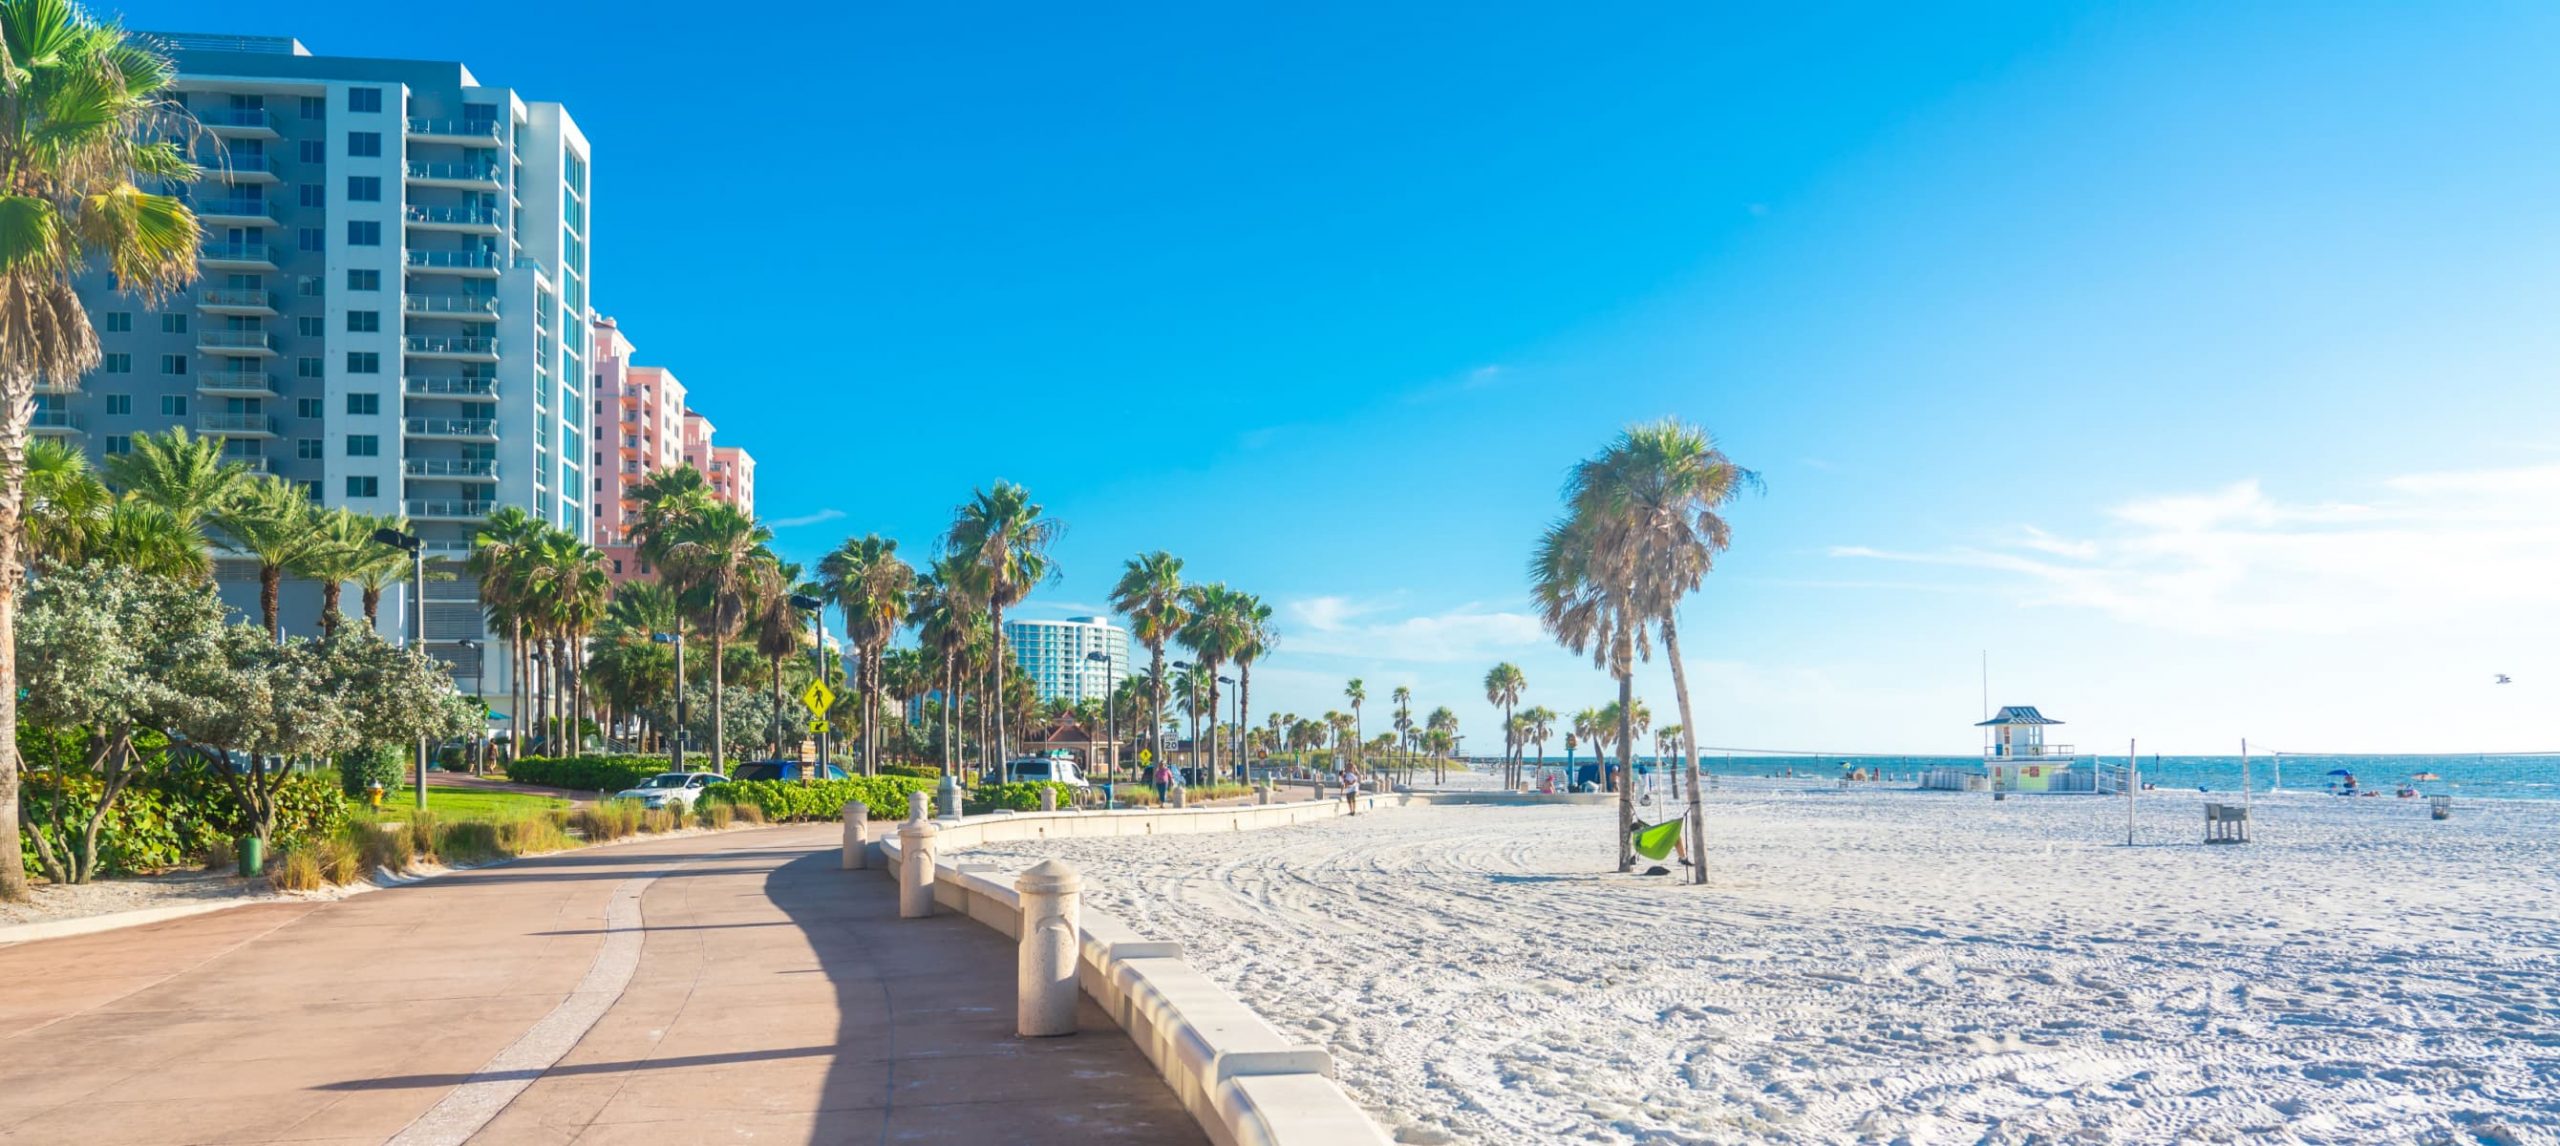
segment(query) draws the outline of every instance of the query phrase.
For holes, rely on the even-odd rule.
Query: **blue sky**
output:
[[[2560,10],[2546,5],[1655,5],[871,6],[759,9],[754,27],[728,34],[685,7],[452,3],[395,26],[367,5],[152,3],[122,9],[133,26],[297,35],[319,53],[464,59],[483,80],[567,103],[595,145],[597,303],[760,463],[761,507],[796,558],[875,529],[922,554],[973,484],[1024,481],[1070,526],[1034,614],[1089,611],[1127,555],[1159,546],[1282,607],[1282,650],[1258,673],[1255,709],[1320,713],[1351,674],[1458,710],[1474,751],[1499,742],[1475,681],[1500,658],[1526,667],[1532,700],[1566,711],[1608,699],[1607,680],[1543,640],[1526,617],[1521,568],[1566,467],[1629,421],[1674,413],[1707,425],[1769,488],[1735,509],[1737,545],[1687,615],[1706,745],[1913,752],[1968,749],[1988,651],[1994,703],[2039,703],[2086,745],[2207,751],[2560,749],[2560,323]],[[1667,720],[1672,695],[1657,667],[1639,688]]]

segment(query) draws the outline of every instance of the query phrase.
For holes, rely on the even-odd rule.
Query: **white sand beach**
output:
[[[1744,780],[1711,796],[1712,889],[1611,873],[1608,808],[1413,808],[1264,833],[1014,844],[969,854],[1010,867],[1058,854],[1085,870],[1089,899],[1150,934],[1185,941],[1194,960],[1284,1028],[1332,1048],[1343,1083],[1404,1140],[1536,1143],[2231,1141],[2327,1143],[2560,1142],[2560,803],[2472,801],[2432,823],[2420,801],[2288,795],[2258,801],[2257,843],[2205,848],[2197,793],[2147,793],[2136,847],[2127,847],[2121,799],[2060,796],[2010,798]]]

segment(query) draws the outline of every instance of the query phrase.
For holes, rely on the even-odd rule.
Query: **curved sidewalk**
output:
[[[1029,1041],[1012,1036],[1012,945],[966,918],[896,919],[894,886],[877,874],[838,871],[834,824],[653,840],[543,857],[328,903],[263,905],[110,933],[0,948],[0,1056],[11,1065],[0,1094],[0,1142],[623,1142],[1056,1141],[1200,1143],[1202,1132],[1123,1033],[1087,1001],[1079,1037]]]

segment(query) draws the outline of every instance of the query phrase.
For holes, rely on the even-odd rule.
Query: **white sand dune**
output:
[[[2197,794],[2161,793],[2142,805],[2142,847],[2124,847],[2125,809],[2118,799],[1963,795],[1744,783],[1710,798],[1715,888],[1611,873],[1610,808],[1416,808],[1263,833],[1073,841],[972,852],[1010,866],[1057,854],[1085,869],[1089,896],[1147,933],[1185,941],[1194,960],[1284,1028],[1333,1049],[1343,1083],[1407,1141],[1553,1142],[2560,1142],[2560,804],[2478,801],[2435,823],[2415,801],[2291,796],[2259,801],[2257,844],[2204,848]]]

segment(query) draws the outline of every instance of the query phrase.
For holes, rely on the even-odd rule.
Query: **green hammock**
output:
[[[1648,826],[1639,821],[1635,824],[1634,847],[1637,852],[1647,858],[1658,861],[1669,857],[1675,849],[1680,836],[1681,820],[1674,820],[1661,824]]]

